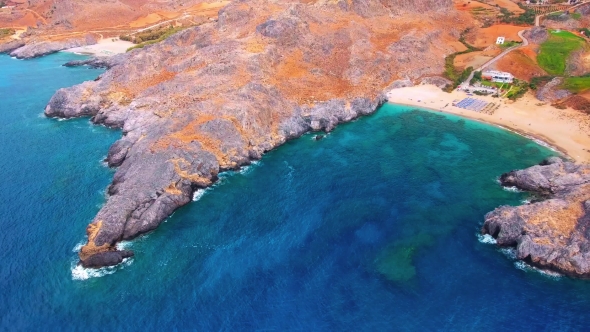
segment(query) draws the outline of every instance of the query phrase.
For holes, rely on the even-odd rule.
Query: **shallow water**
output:
[[[502,172],[535,164],[554,153],[522,137],[493,127],[452,116],[389,105],[382,107],[375,115],[341,126],[319,142],[307,135],[267,154],[261,161],[238,172],[225,173],[213,188],[197,193],[195,201],[179,210],[153,233],[126,244],[137,256],[118,268],[97,271],[75,268],[77,247],[84,241],[85,228],[104,201],[104,191],[114,173],[100,161],[121,132],[91,125],[87,119],[56,121],[41,116],[44,105],[56,89],[93,78],[101,72],[84,68],[63,68],[59,64],[76,57],[66,53],[20,62],[0,55],[0,169],[5,176],[0,185],[0,330],[131,330],[167,328],[205,330],[339,330],[370,331],[393,330],[522,330],[569,331],[584,330],[590,322],[590,283],[542,274],[513,261],[510,251],[496,249],[489,238],[477,237],[485,213],[502,204],[520,204],[527,194],[501,189],[495,181]]]

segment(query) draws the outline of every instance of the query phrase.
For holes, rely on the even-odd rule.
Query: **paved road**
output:
[[[482,71],[487,67],[493,64],[512,51],[518,48],[528,46],[529,43],[527,39],[523,35],[526,30],[522,30],[518,32],[518,36],[522,39],[522,43],[511,47],[505,50],[500,54],[474,70],[471,74],[461,85],[462,86],[468,86],[476,70],[477,71]]]

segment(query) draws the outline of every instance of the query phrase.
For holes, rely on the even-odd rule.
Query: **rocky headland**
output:
[[[573,277],[590,278],[590,165],[567,162],[553,156],[541,164],[522,170],[512,171],[501,176],[500,181],[503,186],[513,187],[532,193],[534,198],[531,203],[520,206],[502,206],[486,215],[482,233],[492,235],[497,241],[497,245],[503,247],[515,247],[517,258],[539,268],[558,272]]]
[[[6,53],[13,57],[20,59],[29,59],[46,55],[72,48],[96,44],[98,42],[93,34],[87,34],[86,36],[73,38],[68,38],[60,40],[44,40],[37,38],[27,39],[29,38],[13,40],[5,43],[0,43],[0,53]]]
[[[309,131],[331,131],[337,124],[374,112],[385,100],[383,92],[396,81],[405,80],[419,82],[421,78],[438,76],[444,69],[444,56],[456,51],[451,45],[471,23],[468,17],[454,10],[450,0],[386,1],[369,0],[297,2],[286,1],[272,2],[254,0],[233,2],[219,12],[218,21],[185,30],[160,43],[129,52],[106,66],[110,68],[96,80],[57,91],[45,109],[46,116],[65,118],[89,116],[94,123],[123,129],[123,137],[110,148],[107,159],[109,166],[118,168],[108,189],[108,199],[87,229],[88,242],[80,251],[81,264],[90,268],[116,264],[132,253],[116,249],[119,241],[133,238],[154,229],[177,208],[190,202],[194,191],[211,185],[222,171],[237,168],[259,158],[266,152]]]

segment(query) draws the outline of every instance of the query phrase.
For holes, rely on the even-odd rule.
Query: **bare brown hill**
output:
[[[108,192],[109,198],[88,229],[89,240],[79,254],[84,266],[114,265],[131,253],[115,249],[118,241],[135,237],[155,228],[178,207],[190,201],[195,189],[211,185],[220,171],[236,168],[260,157],[265,152],[310,130],[330,130],[337,124],[374,111],[385,100],[382,92],[396,80],[435,76],[443,71],[445,55],[452,53],[461,32],[470,25],[469,17],[454,10],[451,1],[425,0],[277,1],[235,1],[220,11],[218,22],[185,30],[160,43],[120,56],[113,67],[97,80],[58,91],[47,106],[46,115],[54,117],[92,116],[93,122],[123,129],[124,136],[111,147],[108,156],[109,164],[118,168]]]
[[[201,0],[163,1],[151,0],[116,0],[112,1],[92,0],[66,1],[50,0],[32,0],[25,2],[17,2],[6,1],[10,5],[14,5],[14,9],[6,13],[0,13],[0,27],[10,26],[19,27],[38,27],[44,29],[46,33],[55,33],[69,31],[84,31],[117,27],[122,28],[129,28],[130,23],[147,16],[158,17],[158,20],[146,20],[144,25],[137,25],[140,27],[177,17],[190,10],[194,6],[205,2]]]

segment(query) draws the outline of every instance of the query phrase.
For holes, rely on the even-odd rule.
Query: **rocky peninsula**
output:
[[[567,162],[553,156],[541,164],[522,170],[512,171],[501,176],[500,181],[503,186],[513,187],[532,193],[534,198],[531,203],[520,206],[502,206],[486,215],[482,233],[492,235],[497,241],[497,245],[503,247],[515,247],[517,258],[539,268],[558,272],[573,277],[590,278],[590,165]]]
[[[35,38],[14,40],[6,43],[0,44],[0,53],[6,53],[13,57],[20,59],[29,59],[50,54],[67,49],[77,47],[96,44],[97,42],[96,38],[91,34],[87,34],[86,36],[73,38],[68,38],[61,40],[54,41],[42,40]]]
[[[414,80],[440,74],[444,65],[444,56],[456,50],[450,45],[471,22],[469,18],[454,10],[451,1],[426,0],[414,1],[395,0],[387,2],[372,0],[302,3],[300,2],[234,1],[219,12],[218,21],[185,30],[160,43],[126,53],[108,65],[109,69],[96,80],[57,91],[45,109],[46,116],[64,118],[90,116],[92,122],[122,129],[124,136],[109,149],[107,160],[109,166],[118,168],[108,189],[108,200],[87,229],[88,242],[80,251],[81,264],[90,268],[116,264],[133,253],[117,250],[117,242],[137,237],[154,229],[177,208],[190,202],[194,191],[212,185],[220,172],[237,168],[259,158],[266,152],[309,131],[332,130],[337,124],[374,112],[385,100],[383,92],[397,80]]]

